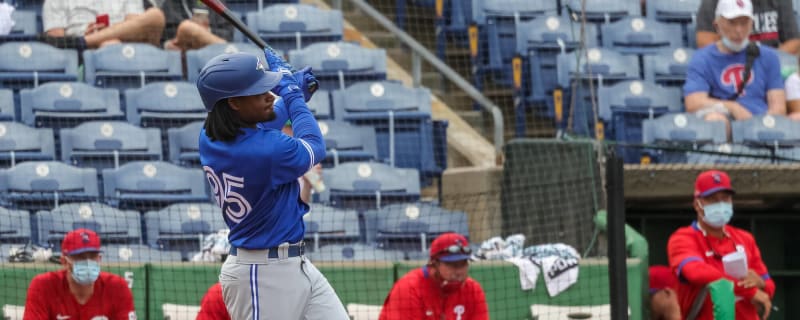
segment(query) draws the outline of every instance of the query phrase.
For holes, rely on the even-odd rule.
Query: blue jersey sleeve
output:
[[[770,49],[764,50],[764,47],[762,45],[761,49],[764,54],[763,57],[764,59],[763,64],[767,79],[766,80],[766,90],[780,89],[784,89],[784,85],[783,78],[781,73],[781,69],[780,60],[776,52]]]
[[[697,92],[705,92],[710,93],[711,88],[709,82],[705,79],[704,68],[704,64],[709,62],[705,60],[708,56],[703,52],[697,51],[691,59],[688,66],[686,76],[686,80],[683,88],[684,96]]]
[[[277,150],[281,150],[280,156],[276,158],[277,163],[273,163],[273,167],[277,168],[273,176],[276,181],[272,183],[279,184],[287,183],[296,179],[302,175],[325,158],[325,144],[319,126],[303,100],[302,95],[295,91],[283,99],[289,111],[294,137],[283,136],[276,146]]]

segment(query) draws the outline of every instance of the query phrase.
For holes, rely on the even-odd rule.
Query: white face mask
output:
[[[722,201],[715,203],[702,206],[704,212],[703,221],[710,226],[716,228],[720,228],[727,224],[730,220],[733,214],[732,202],[726,202]]]
[[[749,39],[747,38],[746,38],[741,42],[737,44],[732,41],[727,37],[726,36],[722,36],[722,43],[725,47],[734,52],[740,52],[743,50],[747,47],[749,43]]]

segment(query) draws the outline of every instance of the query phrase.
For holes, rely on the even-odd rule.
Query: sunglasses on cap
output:
[[[451,254],[459,254],[457,253],[466,254],[471,254],[472,250],[469,246],[465,246],[460,244],[455,244],[450,246],[449,246],[439,252],[438,254],[442,254],[446,253]]]

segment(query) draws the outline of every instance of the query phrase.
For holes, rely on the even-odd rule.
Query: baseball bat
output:
[[[241,32],[249,39],[262,49],[270,51],[274,55],[280,57],[271,46],[270,46],[255,33],[251,30],[234,14],[222,3],[217,0],[199,0],[230,23]],[[317,82],[312,82],[308,84],[308,90],[312,93],[317,90]],[[294,71],[294,67],[284,61],[290,68]]]

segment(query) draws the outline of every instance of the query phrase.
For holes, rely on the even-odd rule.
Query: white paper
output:
[[[725,273],[737,279],[743,279],[747,274],[748,267],[747,262],[747,257],[745,253],[741,251],[738,251],[725,255],[722,259]]]

